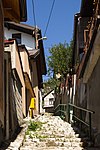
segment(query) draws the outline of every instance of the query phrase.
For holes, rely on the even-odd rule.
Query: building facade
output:
[[[51,90],[50,92],[46,94],[43,98],[43,108],[45,112],[53,113],[54,111],[54,100],[55,102],[54,94],[54,90]]]
[[[7,39],[12,38],[16,39],[19,49],[21,58],[24,75],[26,80],[29,80],[30,85],[26,83],[27,87],[28,90],[30,86],[31,91],[34,90],[35,98],[35,108],[34,113],[37,114],[40,112],[40,108],[41,90],[43,82],[42,78],[43,77],[41,76],[46,74],[46,67],[44,53],[43,43],[42,40],[37,40],[42,38],[41,31],[40,29],[33,27],[32,27],[28,25],[15,23],[13,22],[5,22],[5,38]],[[31,98],[28,93],[29,93],[29,89],[27,92],[27,97],[26,95],[27,102]],[[28,102],[26,103],[29,105]]]
[[[14,1],[10,0],[12,1],[3,0],[3,1],[1,0],[0,3],[0,36],[1,34],[0,39],[0,75],[1,79],[0,83],[1,81],[0,88],[0,145],[2,140],[3,142],[3,140],[8,138],[9,137],[9,133],[6,132],[6,131],[9,127],[10,126],[5,124],[8,122],[5,122],[7,116],[8,119],[7,112],[5,110],[5,104],[7,102],[8,104],[8,100],[5,102],[5,97],[4,93],[6,89],[7,90],[4,86],[4,78],[5,78],[9,76],[8,75],[6,76],[4,77],[4,73],[6,69],[8,69],[10,66],[9,64],[9,67],[7,63],[7,65],[5,65],[7,62],[9,58],[9,53],[6,53],[4,56],[4,22],[5,20],[10,21],[8,20],[13,21],[19,22],[22,21],[26,21],[27,19],[26,1],[27,0],[21,0],[23,1],[17,0]],[[8,107],[7,105],[7,111],[8,109],[9,105]],[[8,82],[7,85],[8,87]],[[5,69],[3,68],[7,68]],[[8,74],[8,72],[6,73]],[[9,8],[11,9],[8,9]],[[7,92],[8,94],[8,91]]]
[[[73,98],[74,99],[73,103],[78,106],[88,109],[92,110],[96,113],[92,115],[92,128],[93,134],[94,136],[99,135],[100,131],[100,129],[99,125],[100,121],[99,110],[100,110],[99,105],[100,91],[99,93],[100,83],[100,78],[99,80],[100,72],[100,41],[100,1],[96,0],[87,0],[89,1],[83,0],[81,6],[80,13],[76,14],[74,18],[74,40],[73,59],[73,72],[76,73],[72,76],[76,77],[73,79],[75,80],[73,89],[74,93]],[[85,116],[83,118],[86,122],[88,117],[88,116],[86,113]]]

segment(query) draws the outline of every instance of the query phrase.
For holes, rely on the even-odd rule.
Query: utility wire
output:
[[[35,28],[36,26],[36,18],[35,15],[36,17],[35,12],[34,0],[32,0],[33,13],[34,22]]]
[[[50,13],[46,27],[44,34],[45,37],[49,24],[52,13],[55,2],[55,0],[53,0],[53,1]]]

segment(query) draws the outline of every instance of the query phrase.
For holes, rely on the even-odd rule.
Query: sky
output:
[[[55,2],[51,17],[47,31],[46,35],[47,39],[44,42],[45,55],[48,56],[49,54],[48,50],[52,45],[57,44],[60,42],[64,43],[65,41],[69,44],[73,36],[73,32],[74,18],[74,14],[80,11],[81,0],[55,0]],[[51,8],[53,1],[54,0],[34,0],[35,15],[36,19],[36,25],[40,28],[42,32],[42,36],[44,36],[44,34],[46,27],[47,23]],[[28,19],[26,23],[32,26],[34,26],[33,12],[32,7],[32,0],[27,0],[27,9]]]
[[[43,41],[44,45],[45,57],[49,56],[49,48],[51,48],[54,44],[63,43],[66,41],[67,43],[71,43],[70,42],[73,36],[74,19],[74,15],[80,11],[81,1],[82,0],[55,0],[54,8],[53,9],[49,24],[46,35],[47,39],[48,40]],[[54,0],[34,0],[34,8],[36,21],[36,25],[40,28],[42,32],[42,36],[44,36],[44,34],[46,27],[50,12],[53,1]],[[35,26],[33,14],[32,1],[33,0],[27,0],[27,11],[28,19],[26,23],[32,26]]]

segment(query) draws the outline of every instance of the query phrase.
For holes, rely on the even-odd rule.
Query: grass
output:
[[[46,136],[41,135],[37,134],[36,130],[37,131],[40,131],[42,128],[42,124],[44,124],[44,123],[37,121],[38,122],[34,121],[30,121],[30,123],[29,123],[27,131],[26,130],[26,135],[29,135],[30,138],[36,137],[39,138],[46,138]],[[32,134],[32,132],[33,132],[33,133]]]
[[[28,130],[31,131],[36,131],[37,129],[41,129],[42,125],[42,122],[37,121],[39,122],[36,122],[32,121],[34,122],[30,121],[30,123],[28,127]]]

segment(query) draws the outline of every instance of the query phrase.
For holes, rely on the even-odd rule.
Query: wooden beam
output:
[[[12,20],[16,22],[20,22],[20,9],[19,0],[3,0],[4,14],[4,18],[7,20]]]

